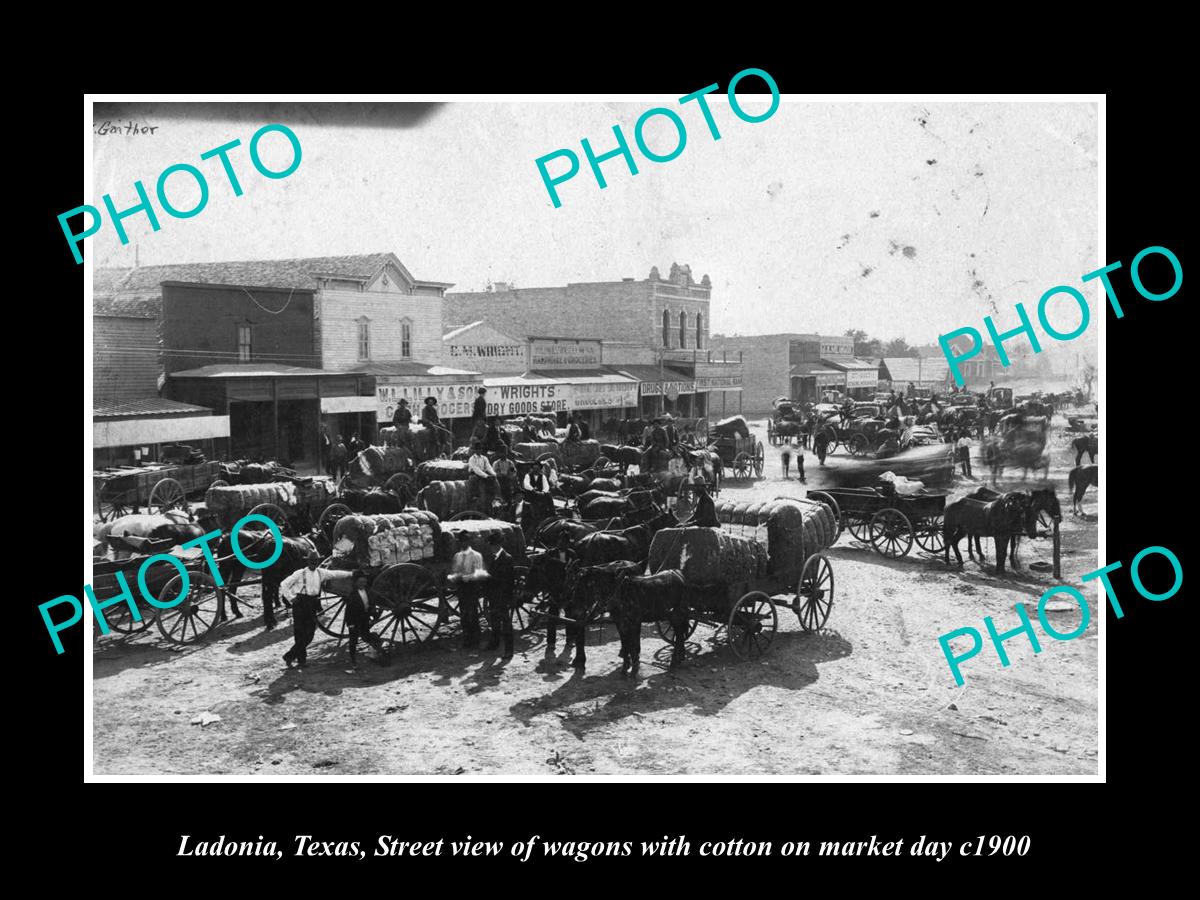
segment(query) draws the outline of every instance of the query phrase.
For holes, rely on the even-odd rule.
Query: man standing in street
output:
[[[491,635],[483,650],[495,650],[503,640],[502,659],[510,659],[514,652],[514,638],[512,621],[514,601],[514,565],[512,556],[504,549],[500,533],[494,531],[489,537],[489,543],[492,554],[488,567],[490,575],[487,586],[489,603],[488,612]]]
[[[478,602],[481,591],[481,582],[486,581],[489,577],[481,554],[470,546],[469,534],[463,532],[458,535],[458,551],[453,559],[450,572],[447,576],[447,581],[456,588],[459,600],[459,611],[463,634],[463,649],[478,649],[480,635]]]
[[[318,569],[321,559],[314,549],[306,555],[306,566],[289,575],[280,585],[280,592],[283,598],[291,601],[294,627],[294,644],[282,658],[289,668],[295,661],[302,670],[307,664],[306,650],[315,634],[321,589],[321,581]]]
[[[968,430],[964,428],[956,444],[958,459],[961,464],[962,474],[969,478],[973,478],[971,469],[970,454],[971,442],[968,436]]]
[[[371,632],[371,621],[370,612],[372,605],[367,591],[368,579],[363,571],[355,570],[352,575],[353,587],[346,600],[344,614],[344,620],[348,629],[348,646],[351,669],[357,668],[357,644],[361,640],[375,649],[381,666],[389,663],[387,652],[383,647],[381,638]]]
[[[327,426],[323,422],[320,426],[320,441],[321,463],[322,470],[327,474],[332,475],[330,469],[332,442],[328,434]]]
[[[825,466],[825,459],[827,454],[829,441],[827,432],[821,428],[813,438],[813,446],[821,466]]]

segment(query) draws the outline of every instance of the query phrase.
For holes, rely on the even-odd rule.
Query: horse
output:
[[[566,625],[567,649],[574,645],[576,651],[571,665],[581,670],[586,667],[585,635],[587,626],[601,610],[608,609],[619,591],[622,576],[641,575],[644,563],[618,560],[606,564],[591,566],[575,564],[568,569],[564,592],[565,600],[563,610],[564,617],[572,621]]]
[[[521,528],[527,542],[532,543],[543,524],[550,520],[556,519],[556,514],[553,498],[549,492],[523,491],[519,495],[514,510],[514,518]]]
[[[673,646],[670,668],[674,669],[682,663],[685,655],[685,641],[689,631],[690,612],[687,600],[687,586],[681,572],[676,569],[668,569],[649,575],[635,574],[628,569],[620,569],[617,576],[617,588],[609,597],[607,611],[616,625],[621,640],[622,674],[637,676],[640,664],[641,628],[643,623],[668,621],[673,629]]]
[[[1088,454],[1090,463],[1095,463],[1095,458],[1098,453],[1098,439],[1096,435],[1087,435],[1075,439],[1071,442],[1071,446],[1076,450],[1076,455],[1075,466],[1079,468],[1084,452]]]
[[[622,475],[626,474],[630,465],[640,465],[641,459],[641,451],[636,447],[624,445],[620,446],[609,444],[602,444],[600,450],[602,455],[617,465]]]
[[[1010,541],[1024,531],[1028,537],[1035,538],[1037,514],[1033,510],[1030,496],[1017,491],[994,500],[986,501],[965,497],[945,506],[943,528],[946,566],[950,564],[949,554],[952,546],[959,566],[964,563],[957,545],[965,535],[968,539],[968,551],[970,558],[975,559],[971,544],[973,538],[982,562],[984,558],[980,537],[992,537],[996,543],[997,574],[1003,574]],[[1013,568],[1017,567],[1014,559]]]
[[[1082,515],[1081,502],[1086,491],[1089,486],[1098,486],[1098,466],[1093,464],[1083,466],[1078,465],[1069,472],[1068,479],[1068,485],[1073,495],[1072,512],[1077,515]]]
[[[665,501],[663,493],[655,488],[650,490],[636,490],[624,495],[612,496],[599,495],[585,503],[579,503],[580,517],[584,519],[595,519],[621,517],[638,510],[643,510],[660,505]]]
[[[603,532],[599,531],[584,536],[577,541],[576,548],[581,564],[587,566],[594,566],[617,561],[646,561],[653,533],[647,524],[639,524],[613,532]]]
[[[522,602],[526,603],[540,596],[544,599],[538,603],[538,611],[547,614],[547,641],[545,654],[547,658],[555,656],[558,622],[564,606],[569,600],[567,589],[569,567],[575,564],[573,560],[565,562],[557,558],[553,551],[548,550],[530,555],[529,569],[524,580]],[[567,647],[576,639],[572,626],[567,626]]]
[[[270,565],[260,570],[262,579],[261,595],[265,625],[269,620],[268,613],[273,611],[279,598],[279,586],[287,576],[307,565],[307,558],[312,552],[324,556],[322,551],[325,538],[319,531],[304,537],[283,536],[280,556]],[[234,553],[230,534],[225,534],[221,539],[215,551],[218,567],[233,617],[241,618],[236,592],[246,567]],[[265,562],[275,553],[274,536],[264,525],[261,530],[252,527],[260,523],[247,523],[239,536],[239,548],[243,557],[253,562]],[[223,606],[218,621],[225,621],[227,617]]]

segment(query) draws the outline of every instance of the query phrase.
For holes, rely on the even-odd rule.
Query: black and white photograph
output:
[[[793,96],[757,69],[713,72],[719,89],[680,95],[446,97],[440,100],[95,100],[89,190],[62,233],[90,285],[91,601],[81,601],[89,644],[91,775],[282,780],[327,776],[545,779],[651,775],[732,778],[1102,775],[1098,583],[1080,581],[1101,566],[1100,323],[1106,313],[1102,253],[1102,96],[940,99]],[[1170,285],[1170,264],[1152,256],[1142,264],[1147,286]]]

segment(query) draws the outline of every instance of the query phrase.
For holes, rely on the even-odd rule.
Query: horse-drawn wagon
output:
[[[104,522],[136,512],[143,508],[151,512],[164,512],[169,509],[188,509],[188,497],[207,491],[212,483],[222,478],[221,464],[213,461],[205,461],[193,464],[169,465],[123,466],[98,470],[93,473],[93,511]]]
[[[794,402],[787,398],[779,397],[773,403],[773,413],[767,420],[768,443],[776,445],[800,436],[804,430],[804,415]]]
[[[735,416],[720,421],[711,428],[708,437],[709,448],[718,455],[724,468],[730,469],[736,478],[749,478],[752,472],[757,479],[762,477],[765,460],[763,444],[751,434],[745,418],[741,416]]]
[[[857,539],[872,546],[880,554],[893,559],[907,556],[915,542],[920,548],[933,555],[944,550],[943,519],[947,493],[943,491],[933,491],[922,488],[917,494],[902,494],[892,485],[886,483],[878,487],[832,488],[808,492],[809,499],[827,503],[830,507],[837,522],[837,536],[847,529]]]

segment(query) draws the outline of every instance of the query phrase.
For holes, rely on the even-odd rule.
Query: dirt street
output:
[[[936,638],[992,615],[1000,632],[1019,625],[1012,605],[1021,602],[1036,625],[1037,598],[1053,580],[1029,564],[1051,560],[1050,538],[1023,542],[1020,573],[994,576],[991,541],[987,566],[968,560],[961,572],[919,551],[893,562],[844,534],[829,554],[836,574],[835,602],[825,632],[805,635],[790,610],[781,609],[779,634],[763,660],[743,663],[702,625],[690,639],[694,654],[678,672],[668,672],[666,646],[648,625],[644,632],[642,675],[636,683],[620,675],[619,642],[611,628],[588,652],[588,671],[576,674],[565,655],[546,663],[543,634],[519,634],[517,654],[506,665],[493,653],[459,651],[454,637],[417,649],[401,648],[387,669],[366,658],[357,674],[347,674],[347,650],[319,631],[305,672],[285,669],[279,657],[292,641],[289,618],[273,633],[247,621],[216,628],[205,644],[171,649],[153,628],[134,638],[99,638],[94,655],[94,749],[97,774],[463,774],[693,774],[734,775],[868,773],[927,774],[1094,774],[1097,765],[1097,608],[1084,636],[1064,643],[1040,634],[1042,653],[1035,655],[1023,635],[1006,642],[1012,665],[1003,668],[990,644],[963,668],[966,684],[957,688]],[[1051,475],[1064,508],[1062,582],[1078,584],[1078,575],[1096,568],[1097,500],[1094,488],[1084,500],[1085,518],[1071,516],[1065,477],[1075,458],[1057,427]],[[769,445],[763,481],[725,484],[722,498],[804,496],[805,486],[782,477],[777,449]],[[1072,631],[1080,620],[1074,604],[1056,601],[1049,616],[1060,632]],[[827,477],[806,453],[810,489]],[[204,711],[221,717],[210,725],[189,724]],[[754,434],[766,442],[765,421],[758,420]],[[955,477],[956,491],[978,484]],[[831,458],[835,466],[852,464],[840,453]]]

